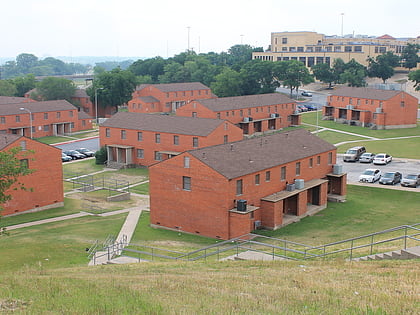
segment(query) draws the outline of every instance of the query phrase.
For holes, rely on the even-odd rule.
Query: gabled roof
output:
[[[9,134],[1,134],[0,137],[0,150],[4,150],[3,149],[19,139],[23,137],[24,136],[19,135]]]
[[[387,100],[403,92],[395,90],[384,90],[368,88],[347,87],[343,87],[332,92],[332,95],[335,96],[354,97],[368,99]]]
[[[80,98],[89,98],[89,95],[87,94],[85,89],[82,89],[78,88],[77,90],[76,88],[74,95],[71,97]]]
[[[333,145],[323,140],[304,129],[296,129],[296,130],[243,140],[226,144],[212,146],[187,152],[219,173],[229,179],[235,178],[281,165],[314,155],[337,149]]]
[[[14,97],[4,96],[0,96],[0,103],[1,105],[6,104],[24,103],[28,102],[32,102],[33,100],[23,97]]]
[[[219,126],[226,122],[223,120],[215,119],[199,118],[176,116],[153,114],[148,114],[128,112],[118,112],[101,124],[101,127],[109,127],[127,129],[132,129],[142,131],[148,131],[166,133],[201,136],[206,136]]]
[[[279,93],[273,93],[269,94],[263,94],[243,96],[229,97],[218,98],[208,99],[201,99],[196,101],[211,110],[216,112],[219,111],[241,109],[271,105],[283,104],[290,103],[294,103],[296,102],[284,95]]]
[[[92,117],[90,115],[83,111],[79,111],[78,114],[78,118],[81,119],[91,119]]]
[[[138,98],[145,103],[155,103],[159,102],[159,100],[152,96],[143,96]]]
[[[378,39],[390,39],[395,40],[395,38],[387,34],[385,34],[379,37],[376,38]]]
[[[50,101],[30,102],[23,103],[5,104],[0,106],[0,115],[15,115],[24,113],[28,113],[19,109],[24,108],[28,109],[32,113],[44,112],[57,111],[70,110],[74,110],[77,108],[66,100],[54,100]]]
[[[163,92],[177,92],[181,91],[202,90],[210,90],[210,88],[199,82],[189,82],[187,83],[180,83],[158,84],[142,84],[137,87],[136,90],[141,90],[149,86],[152,86],[159,90]]]

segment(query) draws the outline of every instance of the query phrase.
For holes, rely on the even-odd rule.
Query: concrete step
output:
[[[388,253],[383,253],[384,260],[385,259],[393,259],[392,254],[392,252],[386,252]]]
[[[405,258],[403,259],[420,259],[420,246],[416,246],[418,247],[414,247],[403,250],[401,250],[401,256]]]
[[[395,250],[397,251],[392,251],[391,256],[392,254],[392,259],[400,259],[401,257],[401,250]]]
[[[384,254],[376,254],[375,256],[375,260],[381,260],[385,259],[384,256]]]

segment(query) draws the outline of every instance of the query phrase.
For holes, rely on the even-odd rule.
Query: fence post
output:
[[[287,249],[286,251],[287,243],[285,239],[284,244],[284,256],[287,257]]]
[[[110,259],[110,245],[109,247],[108,245],[107,250],[108,262]]]
[[[371,256],[373,252],[374,235],[373,234],[371,238],[370,254]]]
[[[352,260],[352,254],[354,242],[354,240],[352,240],[351,243],[350,256],[350,260]]]
[[[404,249],[408,248],[407,247],[407,227],[405,227],[404,243]]]

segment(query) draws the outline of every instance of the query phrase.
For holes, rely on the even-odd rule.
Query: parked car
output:
[[[69,156],[62,152],[62,162],[67,162],[72,160],[72,157]]]
[[[318,109],[316,105],[312,104],[304,104],[304,105],[307,109],[309,111],[317,111]]]
[[[391,162],[392,160],[392,156],[389,155],[384,153],[379,153],[378,155],[377,153],[373,161],[373,164],[378,165],[378,164],[385,165]]]
[[[304,96],[308,97],[312,97],[312,93],[308,91],[302,91],[301,95]]]
[[[83,154],[88,157],[93,157],[95,153],[95,152],[92,151],[86,148],[78,148],[80,149],[76,149],[76,151]]]
[[[82,159],[86,157],[85,155],[75,150],[66,150],[68,151],[64,151],[64,155],[65,154],[71,157],[73,160],[78,159]]]
[[[412,187],[416,188],[419,184],[420,186],[420,174],[409,174],[405,176],[404,177],[401,181],[401,186],[408,187]]]
[[[364,146],[357,146],[349,149],[346,152],[343,156],[343,160],[344,162],[348,162],[352,161],[354,162],[359,160],[361,155],[366,152],[366,150]]]
[[[366,152],[364,153],[360,156],[359,161],[361,163],[372,163],[375,156],[375,154]]]
[[[300,112],[306,112],[309,110],[303,105],[299,105],[301,104],[297,105],[297,111]]]
[[[381,171],[378,169],[366,169],[359,177],[359,181],[362,182],[368,182],[373,183],[380,179],[381,177]]]
[[[401,182],[402,176],[403,175],[399,172],[388,172],[381,176],[381,177],[379,181],[380,184],[389,184],[394,185],[400,182]]]

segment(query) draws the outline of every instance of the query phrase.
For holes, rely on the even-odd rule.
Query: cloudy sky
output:
[[[208,1],[190,0],[14,0],[4,0],[1,5],[0,30],[1,34],[0,57],[14,57],[21,53],[30,53],[42,58],[68,56],[169,57],[184,51],[189,47],[197,52],[221,52],[236,44],[248,44],[252,46],[268,48],[271,32],[290,31],[314,31],[330,35],[341,35],[342,17],[344,34],[362,34],[379,36],[385,34],[389,34],[395,37],[416,37],[420,35],[420,1],[410,0],[264,0],[214,0]]]

